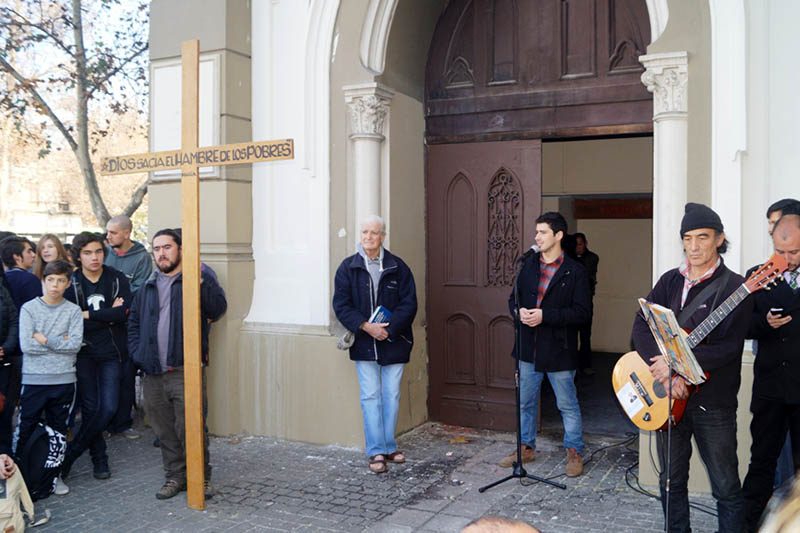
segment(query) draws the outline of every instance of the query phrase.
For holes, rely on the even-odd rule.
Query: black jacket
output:
[[[357,253],[345,259],[337,270],[335,278],[335,290],[332,305],[337,318],[347,329],[355,334],[355,340],[349,351],[350,359],[356,361],[375,361],[382,365],[408,363],[413,343],[412,326],[417,310],[416,287],[411,270],[401,259],[384,249],[383,269],[378,286],[377,301],[373,302],[372,291],[372,279],[365,265],[364,259]],[[369,319],[373,311],[380,304],[392,312],[387,331],[390,337],[383,341],[376,341],[360,328],[361,324]]]
[[[84,276],[80,268],[72,273],[71,285],[64,294],[66,299],[78,305],[82,311],[88,311],[90,317],[84,320],[84,333],[83,344],[77,356],[104,359],[114,359],[122,360],[127,357],[127,334],[126,329],[128,314],[132,298],[129,282],[124,274],[109,266],[105,266],[97,283],[93,283]],[[123,298],[123,305],[116,307],[112,307],[116,298]]]
[[[159,301],[156,280],[157,271],[155,272],[135,294],[128,321],[128,349],[133,362],[147,374],[161,374],[168,371],[161,366],[158,354],[157,339],[157,329],[159,317]],[[202,351],[202,362],[207,365],[209,348],[208,337],[211,322],[219,319],[228,308],[224,292],[214,277],[202,270],[202,282],[200,286]],[[167,363],[170,368],[183,367],[183,330],[182,273],[179,273],[170,290],[170,333],[168,343]]]
[[[10,294],[6,289],[4,285],[0,283],[0,346],[4,351],[4,358],[19,357],[17,350],[19,342],[18,319],[18,314],[16,306]]]
[[[760,291],[753,296],[754,306],[747,337],[758,340],[758,345],[754,368],[753,397],[777,400],[792,404],[800,404],[800,291],[793,291],[787,283],[780,283],[769,291]],[[781,308],[793,317],[791,321],[778,329],[774,329],[767,324],[766,315],[771,308]],[[748,270],[748,276],[756,269]]]
[[[521,360],[535,364],[535,369],[540,372],[549,372],[575,370],[578,366],[577,337],[578,327],[591,320],[591,298],[587,273],[584,267],[566,254],[561,265],[552,278],[540,306],[542,310],[542,323],[535,328],[519,323],[522,345]],[[535,308],[540,274],[540,253],[530,255],[525,261],[519,273],[518,284],[521,308]],[[509,298],[509,310],[516,320],[516,309],[513,289]],[[519,348],[515,341],[513,354],[516,358]]]
[[[594,296],[596,291],[598,266],[599,266],[599,256],[590,250],[586,250],[584,254],[580,257],[575,257],[576,260],[583,265],[586,270],[588,275],[591,295]]]
[[[752,298],[747,298],[716,327],[693,351],[696,358],[702,369],[711,375],[690,398],[689,406],[697,405],[719,408],[734,408],[738,405],[737,396],[741,379],[741,364],[744,340],[752,308]],[[707,302],[700,304],[697,310],[680,326],[689,331],[693,330],[717,307],[744,282],[744,278],[728,269],[723,262],[711,277],[690,289],[684,306],[689,304],[705,287],[726,272],[730,272],[728,280],[715,303],[713,294]],[[647,297],[648,301],[670,308],[679,316],[681,309],[681,296],[685,279],[678,269],[673,269],[662,275]],[[633,327],[632,339],[636,351],[650,364],[649,358],[661,353],[645,320],[640,311],[636,316]]]

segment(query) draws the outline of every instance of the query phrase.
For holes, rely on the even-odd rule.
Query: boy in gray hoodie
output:
[[[83,341],[83,320],[80,308],[62,297],[69,286],[72,267],[68,262],[58,260],[47,264],[44,271],[44,295],[33,299],[23,305],[19,316],[20,347],[22,354],[22,388],[20,400],[20,417],[16,453],[20,454],[37,423],[44,413],[47,426],[62,434],[66,435],[68,418],[75,404],[76,357]]]

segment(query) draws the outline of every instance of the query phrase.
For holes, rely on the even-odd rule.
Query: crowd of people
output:
[[[28,238],[6,233],[0,236],[0,253],[5,271],[0,278],[0,455],[24,465],[35,428],[45,424],[50,434],[66,443],[64,450],[53,459],[59,466],[46,493],[68,494],[67,481],[74,463],[88,450],[95,479],[104,480],[112,476],[105,436],[117,434],[130,439],[141,438],[133,426],[137,374],[141,374],[144,410],[162,453],[166,481],[156,494],[157,499],[171,498],[186,488],[186,473],[183,389],[182,275],[182,238],[180,229],[164,229],[155,233],[150,254],[142,244],[131,239],[132,225],[129,217],[119,216],[109,220],[105,233],[80,232],[67,246],[54,234],[46,234],[34,245]],[[225,295],[212,270],[204,264],[201,273],[202,361],[207,364],[209,325],[223,315],[227,307]],[[213,497],[206,436],[206,498]]]

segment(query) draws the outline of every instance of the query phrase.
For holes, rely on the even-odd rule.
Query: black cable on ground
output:
[[[629,488],[642,495],[660,501],[661,499],[660,495],[650,492],[641,486],[638,476],[632,471],[640,464],[638,459],[625,470],[625,481]],[[597,453],[614,447],[625,446],[629,452],[638,454],[638,450],[629,446],[637,441],[638,434],[633,432],[628,432],[626,439],[619,442],[604,446],[593,451],[584,463],[584,468],[592,461]],[[715,509],[704,504],[693,502],[690,499],[689,506],[698,511],[717,517],[718,515]],[[653,456],[652,445],[652,438],[653,432],[650,432],[648,447],[651,464],[658,477],[662,473],[656,464]],[[524,486],[530,486],[539,483],[538,481],[530,481],[520,478],[520,484]],[[546,480],[552,480],[567,476],[563,473],[546,478]],[[636,486],[631,483],[631,476],[635,482]]]

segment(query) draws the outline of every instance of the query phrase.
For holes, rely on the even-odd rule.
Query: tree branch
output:
[[[62,134],[73,151],[78,149],[78,144],[63,123],[32,84],[24,77],[10,64],[6,60],[1,54],[0,57],[0,66],[16,80],[25,92],[31,96]]]
[[[38,30],[47,36],[60,48],[71,57],[73,57],[73,53],[66,44],[54,34],[46,29],[41,25],[32,22],[24,16],[11,8],[4,8],[4,10],[14,15],[23,22],[11,21],[8,23],[19,27],[28,26]]]
[[[143,183],[139,185],[132,195],[131,199],[126,207],[124,208],[123,213],[124,215],[129,217],[138,209],[142,202],[147,192],[148,192],[149,178],[146,178]]]
[[[121,70],[129,63],[144,52],[149,49],[149,43],[142,48],[134,53],[126,59],[117,67],[109,72],[99,80],[95,81],[93,79],[93,87],[87,92],[87,98],[91,98],[98,88],[109,80]]]

